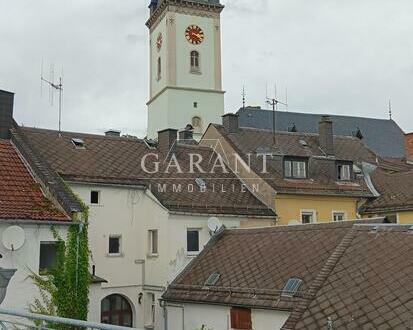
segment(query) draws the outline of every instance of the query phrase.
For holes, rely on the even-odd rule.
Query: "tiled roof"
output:
[[[376,153],[382,157],[405,157],[404,142],[404,133],[394,120],[348,116],[330,115],[333,122],[333,126],[334,134],[345,136],[355,136],[359,128],[363,138],[363,142]],[[276,127],[278,131],[287,131],[295,125],[297,132],[308,133],[317,133],[319,122],[322,116],[321,114],[302,113],[287,111],[276,111]],[[272,119],[273,113],[269,110],[251,108],[247,107],[238,111],[241,127],[250,127],[269,130],[272,130],[273,121]]]
[[[283,329],[322,329],[326,328],[328,317],[331,321],[332,329],[408,329],[412,326],[413,304],[413,260],[411,256],[413,251],[413,236],[409,226],[380,227],[377,231],[370,226],[354,226],[352,236],[344,244],[341,251],[334,251],[340,255],[326,264],[318,278],[319,282],[313,286],[314,293],[306,299],[302,299],[293,312]]]
[[[336,161],[351,161],[361,167],[362,161],[376,163],[376,155],[371,151],[357,138],[338,136],[334,136],[334,147],[335,157],[326,157],[319,145],[318,134],[310,134],[286,132],[276,132],[276,148],[274,148],[274,135],[271,131],[249,128],[239,128],[236,133],[228,133],[222,125],[213,126],[229,141],[237,152],[248,162],[246,154],[272,153],[273,157],[267,165],[268,173],[262,173],[262,158],[251,157],[251,165],[254,171],[264,179],[279,193],[294,193],[318,195],[338,195],[367,197],[372,195],[363,178],[357,177],[351,182],[340,182],[337,178]],[[283,156],[305,157],[309,159],[309,178],[302,180],[285,179],[283,173]],[[306,145],[302,144],[303,140]]]
[[[207,302],[228,305],[236,305],[275,309],[290,309],[297,298],[281,298],[280,293],[289,278],[296,277],[303,280],[300,290],[300,294],[304,294],[311,285],[317,275],[321,270],[332,252],[351,228],[354,223],[344,222],[339,224],[329,225],[282,226],[273,228],[243,230],[243,229],[226,230],[210,242],[203,251],[171,284],[163,297],[168,300],[177,301],[184,301]],[[205,288],[204,283],[212,273],[220,273],[220,279],[213,288]]]
[[[17,134],[23,136],[34,152],[49,164],[54,171],[67,181],[135,185],[143,185],[149,188],[162,204],[171,211],[210,214],[228,214],[262,216],[275,216],[274,212],[264,205],[248,191],[240,193],[242,184],[233,173],[202,173],[195,167],[194,173],[189,173],[188,168],[190,153],[199,153],[203,159],[201,166],[205,171],[209,172],[214,163],[210,161],[215,155],[211,149],[199,146],[177,145],[175,153],[184,173],[179,173],[174,167],[167,175],[164,170],[170,159],[165,160],[166,154],[161,152],[157,149],[150,149],[144,140],[119,137],[115,137],[67,132],[63,132],[59,135],[58,131],[20,127]],[[158,155],[160,171],[151,175],[144,171],[141,166],[143,156],[150,153]],[[85,144],[85,149],[77,149],[72,142],[72,138],[81,138]],[[198,176],[204,180],[207,188],[205,192],[201,192],[195,181]],[[149,157],[147,166],[152,167],[150,160],[155,161],[155,157]]]
[[[17,220],[38,220],[67,221],[71,219],[68,216],[56,208],[51,201],[48,200],[41,191],[40,186],[34,179],[22,161],[13,145],[7,140],[0,140],[0,219]]]
[[[365,224],[351,222],[272,228],[268,229],[226,230],[212,240],[203,251],[169,286],[163,297],[166,301],[201,303],[292,311],[289,318],[283,326],[283,330],[302,329],[314,330],[327,328],[327,322],[330,321],[333,329],[406,329],[411,326],[413,311],[413,236],[410,226],[373,224],[373,221]],[[288,279],[296,276],[304,281],[293,298],[281,297],[280,292]],[[203,284],[211,273],[217,273],[221,275],[215,286],[207,287]]]

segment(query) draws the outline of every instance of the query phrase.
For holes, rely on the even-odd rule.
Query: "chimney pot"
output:
[[[8,92],[9,91],[0,90],[0,139],[10,139],[11,135],[9,130],[12,128],[13,118],[13,109],[14,97],[14,93]]]
[[[114,130],[112,129],[110,130],[109,130],[105,132],[105,136],[120,137],[121,133],[122,132],[118,130]]]
[[[333,130],[333,123],[330,116],[326,115],[323,115],[320,122],[319,123],[319,144],[320,146],[326,154],[330,156],[335,154],[334,153],[334,149]]]
[[[222,118],[223,125],[225,129],[228,133],[236,133],[239,127],[239,116],[236,114],[229,113],[222,116],[223,120]]]
[[[176,144],[177,136],[178,131],[176,129],[172,129],[168,128],[158,132],[158,144],[160,152],[164,153],[168,153],[175,145]]]

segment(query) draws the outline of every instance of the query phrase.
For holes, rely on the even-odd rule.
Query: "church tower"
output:
[[[148,108],[148,138],[156,138],[158,131],[168,128],[183,130],[189,123],[194,127],[194,138],[199,139],[209,123],[221,123],[221,117],[224,113],[224,91],[222,91],[221,62],[221,43],[220,14],[224,7],[218,0],[151,0],[150,7],[150,17],[146,24],[150,31],[150,98],[147,104]]]

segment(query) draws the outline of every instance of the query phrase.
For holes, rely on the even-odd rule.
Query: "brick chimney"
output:
[[[171,149],[173,147],[176,145],[177,135],[178,131],[175,129],[165,129],[163,130],[158,132],[158,143],[159,151],[163,153],[168,153]]]
[[[11,127],[12,129],[13,115],[14,93],[8,92],[0,89],[0,139],[8,139],[11,137],[10,132]]]
[[[320,122],[319,123],[319,144],[323,151],[329,156],[334,155],[334,151],[333,130],[333,123],[330,117],[331,116],[323,115]]]
[[[406,134],[405,135],[405,142],[406,154],[406,158],[409,162],[413,162],[413,132]]]
[[[239,116],[236,114],[229,113],[222,116],[222,122],[225,129],[228,133],[236,133],[239,127]]]

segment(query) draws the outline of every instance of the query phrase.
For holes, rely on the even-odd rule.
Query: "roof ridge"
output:
[[[349,230],[337,246],[329,257],[320,271],[310,285],[308,291],[304,295],[297,303],[289,317],[281,329],[284,330],[293,330],[300,319],[308,308],[311,302],[315,297],[319,290],[320,290],[330,274],[338,263],[348,248],[351,244],[357,233],[357,229],[353,225]]]

